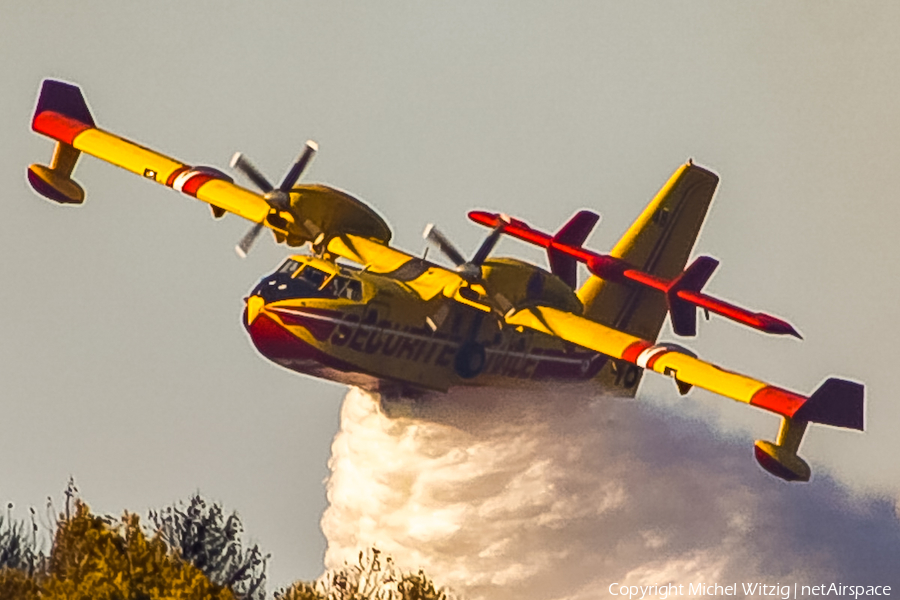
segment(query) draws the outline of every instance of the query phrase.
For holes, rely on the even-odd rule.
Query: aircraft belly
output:
[[[531,387],[564,382],[586,382],[591,380],[619,395],[633,396],[640,378],[640,369],[624,363],[621,367],[607,356],[539,334],[508,332],[493,344],[485,344],[485,364],[481,373],[466,380],[455,373],[454,362],[462,341],[449,333],[383,319],[365,323],[366,307],[361,305],[336,306],[332,303],[307,301],[300,304],[276,303],[264,307],[247,327],[250,337],[260,353],[277,364],[296,372],[374,391],[387,389],[444,391],[455,386]]]
[[[271,306],[265,308],[247,328],[256,347],[265,357],[282,366],[298,372],[368,389],[379,389],[403,386],[443,391],[449,387],[453,359],[458,345],[442,336],[429,337],[420,332],[389,328],[382,324],[361,324],[359,312],[328,309],[312,306]]]

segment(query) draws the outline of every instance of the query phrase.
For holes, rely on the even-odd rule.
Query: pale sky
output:
[[[86,205],[68,209],[41,199],[26,185],[25,167],[51,159],[52,142],[30,131],[30,116],[41,80],[53,76],[82,85],[98,126],[188,162],[225,168],[234,151],[244,151],[272,180],[279,180],[308,137],[321,145],[305,181],[330,183],[371,203],[391,224],[397,246],[418,252],[424,225],[434,221],[465,250],[474,249],[485,232],[464,217],[471,207],[500,210],[552,231],[577,209],[592,208],[604,216],[589,246],[607,251],[665,180],[688,157],[718,173],[722,181],[695,251],[717,257],[722,264],[706,290],[731,301],[786,318],[802,332],[805,341],[767,337],[714,317],[693,340],[677,340],[715,363],[806,394],[832,374],[867,384],[867,431],[864,435],[812,426],[801,452],[818,474],[830,473],[856,490],[900,495],[900,401],[891,390],[896,376],[900,263],[896,259],[900,117],[900,6],[886,2],[554,2],[257,2],[7,2],[0,13],[0,183],[6,200],[0,226],[0,390],[2,397],[0,501],[39,506],[74,476],[86,500],[99,512],[139,511],[187,498],[196,490],[242,514],[249,537],[273,554],[270,587],[320,574],[325,543],[318,524],[326,503],[323,482],[344,388],[280,370],[255,352],[240,323],[243,296],[289,252],[264,238],[245,261],[232,250],[249,225],[233,215],[214,223],[206,206],[91,158],[81,158],[74,177],[86,190]],[[708,416],[726,434],[751,439],[775,436],[777,418],[700,391],[679,400],[669,381],[647,376],[640,398]],[[509,239],[494,252],[545,261],[539,253]]]

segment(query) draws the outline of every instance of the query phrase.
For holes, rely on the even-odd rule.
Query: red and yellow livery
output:
[[[700,291],[719,262],[706,256],[687,263],[718,182],[717,175],[690,162],[678,169],[607,256],[582,247],[598,217],[589,211],[580,211],[554,235],[544,234],[509,216],[475,211],[470,218],[494,229],[474,256],[467,260],[437,230],[429,229],[426,236],[457,266],[448,268],[390,247],[390,227],[362,201],[329,186],[296,184],[317,148],[311,141],[277,188],[238,154],[232,164],[261,189],[260,193],[242,187],[217,168],[188,165],[97,128],[78,86],[46,79],[32,121],[33,130],[57,141],[50,166],[31,165],[26,176],[34,189],[45,197],[61,204],[82,204],[85,192],[71,177],[81,152],[89,154],[209,204],[216,218],[230,211],[255,223],[238,248],[245,253],[263,227],[271,229],[277,242],[310,248],[310,253],[291,256],[275,272],[263,278],[248,297],[243,322],[255,346],[267,359],[295,371],[385,393],[444,391],[454,386],[528,386],[559,382],[589,382],[616,395],[633,396],[645,370],[671,377],[682,395],[696,386],[780,415],[782,422],[776,443],[757,441],[755,459],[770,473],[790,481],[808,481],[811,469],[796,453],[809,423],[863,430],[864,386],[859,383],[831,377],[808,397],[707,363],[680,345],[655,341],[668,314],[678,335],[695,335],[698,307],[768,333],[799,335],[785,320],[725,303]],[[516,259],[488,257],[498,237],[506,234],[546,247],[552,271]],[[584,263],[592,276],[577,290],[576,263]]]

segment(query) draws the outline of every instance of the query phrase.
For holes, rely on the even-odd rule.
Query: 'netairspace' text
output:
[[[796,599],[802,597],[825,596],[839,596],[856,598],[870,596],[891,596],[891,586],[875,585],[847,585],[839,583],[812,585],[784,585],[777,583],[773,585],[762,583],[734,583],[726,585],[701,583],[691,584],[675,584],[640,586],[612,583],[609,587],[609,593],[614,596],[621,596],[630,600],[639,600],[645,598],[656,598],[664,600],[672,596],[762,596],[778,597],[784,600]]]

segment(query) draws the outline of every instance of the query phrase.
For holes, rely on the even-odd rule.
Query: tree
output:
[[[276,600],[452,600],[446,591],[437,589],[434,584],[421,570],[416,574],[402,574],[389,556],[383,556],[381,551],[376,548],[372,548],[365,552],[360,552],[356,565],[346,565],[342,568],[326,572],[319,580],[313,583],[299,582],[290,587],[275,593]]]
[[[5,519],[0,514],[0,569],[16,569],[31,574],[41,567],[44,557],[37,539],[37,527],[34,510],[31,511],[32,517],[31,528],[24,521],[16,522],[12,519],[11,513],[13,506],[10,502],[7,506],[7,514]]]
[[[74,513],[58,523],[46,574],[38,579],[42,599],[53,600],[91,599],[98,600],[234,600],[234,596],[229,589],[211,582],[199,569],[171,554],[161,536],[146,537],[137,515],[126,513],[117,526],[111,518],[94,516],[84,502],[76,501]]]
[[[202,571],[214,584],[228,587],[234,591],[236,597],[243,600],[265,600],[265,572],[268,555],[264,556],[256,545],[244,551],[239,535],[243,532],[242,522],[236,512],[225,518],[222,507],[215,503],[209,504],[196,493],[185,508],[181,505],[171,506],[161,512],[151,512],[149,518],[161,536],[181,558]]]
[[[34,578],[35,574],[45,566],[45,558],[37,539],[37,525],[35,521],[35,512],[31,511],[32,517],[31,528],[24,521],[14,522],[11,513],[13,505],[8,503],[6,519],[0,514],[0,598],[7,600],[38,600],[39,589]]]

